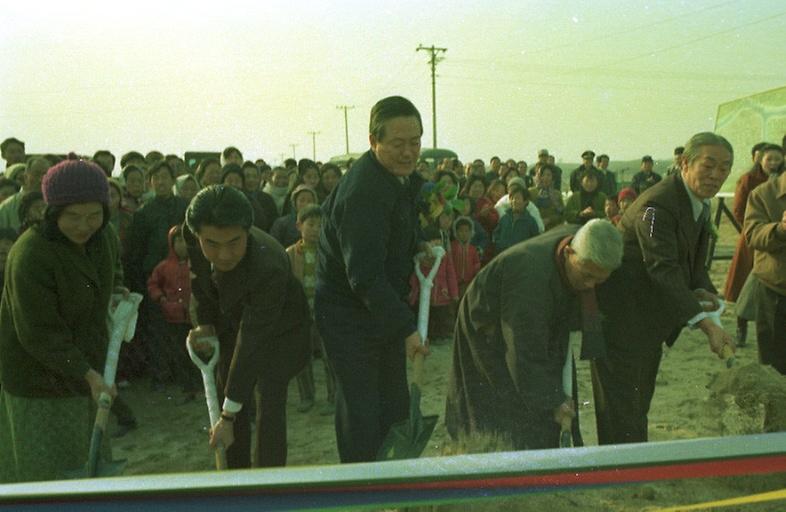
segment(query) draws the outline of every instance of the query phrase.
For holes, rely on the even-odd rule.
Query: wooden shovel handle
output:
[[[420,352],[416,352],[414,357],[413,364],[413,383],[414,383],[421,387],[422,383],[424,362],[425,356]]]

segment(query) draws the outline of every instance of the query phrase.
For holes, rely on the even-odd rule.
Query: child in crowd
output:
[[[475,227],[473,219],[467,216],[459,216],[453,224],[454,239],[451,244],[452,248],[450,255],[452,259],[454,268],[456,274],[459,292],[459,300],[463,297],[465,291],[471,281],[480,270],[480,258],[479,253],[475,246],[471,243],[474,233]]]
[[[452,337],[455,320],[456,304],[459,298],[458,284],[454,267],[450,254],[445,254],[435,275],[431,292],[428,337],[436,344],[440,338]],[[428,226],[423,231],[424,237],[433,248],[442,245],[442,239],[439,230],[436,226]],[[417,309],[420,296],[420,282],[416,273],[413,273],[410,280],[410,286],[411,290],[409,300],[410,304]],[[435,262],[434,256],[426,256],[420,260],[420,270],[424,277],[428,275]]]
[[[617,217],[619,216],[619,208],[616,196],[609,196],[611,197],[606,197],[604,205],[604,212],[607,219],[616,225],[618,221]],[[617,219],[617,221],[614,220]]]
[[[161,362],[176,379],[181,386],[184,394],[183,404],[194,400],[199,384],[199,377],[197,369],[191,362],[186,350],[185,340],[191,327],[189,312],[189,304],[191,293],[191,285],[190,268],[186,244],[182,234],[180,225],[175,225],[168,232],[169,248],[168,257],[155,267],[147,283],[148,293],[151,301],[160,305],[166,324],[166,338],[163,344],[162,356],[165,360]]]
[[[441,245],[446,252],[446,253],[450,253],[451,249],[451,233],[454,217],[454,210],[451,208],[445,207],[438,217],[437,220],[437,224],[439,231],[441,241]]]
[[[298,241],[301,235],[297,227],[297,213],[310,204],[318,204],[318,197],[316,191],[305,184],[301,184],[296,187],[291,195],[292,211],[276,219],[270,230],[270,234],[280,242],[283,247],[288,247]]]
[[[302,283],[312,316],[313,318],[316,280],[317,254],[317,248],[321,226],[322,214],[319,205],[311,204],[299,209],[297,220],[297,228],[301,235],[301,239],[286,250],[289,257],[293,274]],[[311,333],[312,353],[320,353],[324,364],[327,389],[327,405],[319,412],[324,415],[334,414],[335,406],[335,378],[332,366],[328,360],[323,344],[316,327],[316,323],[312,322]],[[315,386],[312,365],[310,359],[306,366],[297,377],[298,388],[300,396],[299,412],[305,412],[313,408],[315,396]]]
[[[529,191],[524,187],[517,184],[512,184],[509,190],[509,195],[510,205],[506,212],[500,219],[497,227],[494,232],[494,242],[497,254],[518,243],[538,235],[539,231],[537,223],[527,210],[527,206],[529,203]]]
[[[626,187],[621,190],[618,194],[617,198],[619,210],[619,218],[623,215],[626,209],[634,202],[637,197],[636,193],[631,187]]]
[[[463,216],[469,218],[473,225],[472,230],[473,231],[470,242],[475,248],[478,255],[482,258],[484,252],[489,243],[489,238],[485,230],[478,220],[474,217],[475,207],[475,201],[469,197],[465,197],[461,209],[456,211],[457,216]],[[454,223],[453,233],[455,239],[455,221]]]

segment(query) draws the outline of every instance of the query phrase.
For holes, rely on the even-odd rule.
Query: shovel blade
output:
[[[395,460],[413,458],[418,458],[425,448],[437,424],[438,415],[423,416],[420,409],[421,392],[418,385],[413,383],[411,387],[410,406],[410,413],[409,418],[392,425],[377,454],[377,460]]]

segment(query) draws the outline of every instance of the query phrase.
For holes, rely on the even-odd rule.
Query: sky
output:
[[[518,0],[472,1],[399,0],[395,2],[286,0],[201,2],[187,1],[139,1],[3,2],[0,30],[0,128],[0,138],[14,136],[25,141],[28,153],[109,150],[118,155],[132,149],[144,152],[219,151],[230,144],[239,147],[247,159],[263,158],[274,164],[286,157],[327,159],[345,152],[344,115],[339,105],[354,106],[348,112],[349,149],[354,153],[368,150],[368,116],[374,102],[389,95],[405,95],[420,109],[424,125],[423,148],[433,147],[429,53],[415,50],[421,45],[446,48],[436,69],[437,146],[455,150],[463,161],[494,156],[534,161],[539,148],[548,148],[560,161],[575,162],[586,148],[625,161],[648,153],[665,160],[695,132],[713,130],[718,104],[785,85],[786,75],[780,56],[786,46],[786,3],[760,0],[575,1]]]

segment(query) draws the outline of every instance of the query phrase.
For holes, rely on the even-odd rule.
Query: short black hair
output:
[[[136,151],[130,151],[122,155],[120,162],[121,168],[125,168],[130,160],[141,160],[142,162],[146,162],[144,155]]]
[[[604,159],[609,160],[609,156],[606,154],[601,154],[596,157],[596,162],[600,162]]]
[[[374,136],[378,140],[383,140],[385,133],[385,125],[387,121],[397,117],[409,117],[413,116],[417,119],[422,135],[423,130],[423,126],[420,114],[412,102],[405,98],[400,96],[390,96],[379,101],[372,107],[370,116],[369,129],[369,134]]]
[[[150,166],[153,163],[164,160],[164,154],[157,150],[150,150],[145,156],[145,160]]]
[[[297,168],[298,164],[297,161],[293,158],[287,158],[284,162],[284,167],[288,169],[295,168]]]
[[[163,159],[156,161],[149,167],[147,177],[149,178],[156,174],[163,168],[164,168],[169,172],[170,176],[174,181],[175,177],[175,172],[171,165]]]
[[[320,206],[316,204],[309,204],[297,213],[297,220],[300,224],[312,218],[322,218],[322,211]]]
[[[752,147],[751,152],[751,156],[754,156],[757,151],[761,151],[761,149],[769,143],[765,142],[759,142]]]
[[[235,174],[239,176],[243,185],[245,185],[245,176],[241,167],[237,164],[233,163],[229,163],[222,167],[222,174],[220,183],[224,183],[227,177],[232,174]]]
[[[673,154],[676,155],[682,155],[684,152],[684,146],[678,146],[674,149]]]
[[[454,223],[454,229],[457,231],[459,227],[463,225],[468,226],[471,230],[474,226],[473,223],[471,219],[467,217],[459,217]]]
[[[243,156],[241,151],[237,148],[233,146],[227,146],[222,152],[222,157],[225,161],[232,153],[237,153],[240,157],[241,161],[243,158]]]
[[[22,141],[13,137],[11,137],[4,140],[0,144],[0,152],[4,155],[6,150],[8,146],[12,144],[16,144],[21,146],[24,151],[25,149],[25,143]]]
[[[135,165],[128,165],[123,167],[122,174],[124,181],[128,182],[128,176],[133,172],[139,172],[142,176],[144,180],[145,174],[142,168]]]
[[[322,166],[322,167],[320,171],[321,176],[327,173],[332,172],[334,173],[340,178],[342,175],[340,168],[336,165],[331,163],[327,163]]]
[[[241,191],[225,185],[211,185],[199,191],[188,206],[185,217],[186,225],[192,233],[198,234],[202,227],[206,225],[221,227],[239,226],[246,230],[250,229],[253,224],[254,218],[253,208],[245,194]]]

